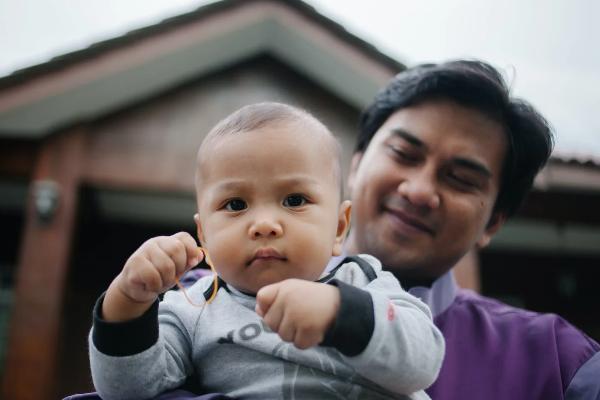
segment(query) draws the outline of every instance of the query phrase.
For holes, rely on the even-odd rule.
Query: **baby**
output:
[[[422,390],[435,381],[444,353],[444,340],[432,322],[428,307],[404,291],[392,275],[382,270],[379,261],[368,255],[349,257],[333,269],[325,271],[330,258],[341,254],[350,219],[350,202],[341,200],[340,146],[327,128],[307,112],[279,103],[261,103],[242,108],[216,125],[199,148],[196,179],[197,213],[194,217],[199,241],[209,256],[220,278],[216,291],[210,276],[199,280],[188,291],[192,303],[205,303],[200,309],[186,300],[184,291],[168,291],[159,305],[158,296],[172,287],[180,276],[204,257],[193,237],[183,231],[172,236],[151,238],[135,251],[94,308],[94,325],[90,337],[90,356],[93,381],[103,399],[149,398],[182,385],[192,374],[204,390],[242,398],[276,398],[293,399],[342,398],[347,399],[428,398]]]

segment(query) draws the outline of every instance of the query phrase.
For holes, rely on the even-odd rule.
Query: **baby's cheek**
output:
[[[216,268],[220,265],[228,265],[235,264],[236,256],[239,258],[241,254],[239,241],[231,238],[227,235],[219,234],[215,234],[207,237],[204,246]]]
[[[216,266],[230,265],[232,263],[233,253],[237,252],[230,246],[225,246],[221,244],[216,244],[213,246],[209,246],[208,251],[212,261]]]
[[[298,268],[302,269],[302,274],[304,279],[313,280],[318,279],[325,268],[331,257],[332,249],[326,241],[316,242],[312,239],[306,239],[304,240],[298,240],[297,245],[294,249],[296,262]]]

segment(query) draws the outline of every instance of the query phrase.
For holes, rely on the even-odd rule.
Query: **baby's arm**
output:
[[[341,307],[330,337],[333,343],[341,343],[346,349],[335,346],[345,355],[344,359],[355,368],[358,373],[369,380],[394,393],[409,394],[429,387],[437,377],[444,357],[445,345],[442,333],[434,326],[429,308],[420,300],[404,291],[394,276],[387,271],[379,271],[376,279],[361,289],[342,282],[337,282],[341,295]]]
[[[393,393],[409,394],[428,387],[435,381],[442,363],[445,346],[443,336],[433,323],[428,307],[415,297],[404,291],[394,277],[389,272],[379,272],[377,278],[363,289],[336,280],[327,284],[291,279],[267,286],[257,293],[257,313],[262,316],[266,324],[285,341],[292,342],[297,347],[303,349],[318,345],[333,346],[342,353],[346,362],[353,366],[360,375]]]
[[[94,310],[94,326],[90,335],[90,358],[92,375],[96,388],[103,398],[109,399],[130,398],[148,398],[180,383],[175,380],[185,380],[186,371],[192,369],[187,355],[190,351],[188,338],[182,337],[185,329],[178,316],[172,313],[162,315],[160,340],[158,330],[158,295],[174,285],[178,276],[201,259],[202,255],[190,234],[182,232],[172,236],[153,238],[146,242],[129,258],[120,274],[114,279],[105,295],[101,298]]]

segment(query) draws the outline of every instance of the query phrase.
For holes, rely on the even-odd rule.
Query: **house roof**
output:
[[[302,73],[350,104],[360,109],[366,105],[381,86],[396,73],[405,69],[404,65],[348,31],[341,25],[317,12],[313,7],[299,0],[222,0],[201,7],[194,11],[165,20],[157,24],[132,31],[122,36],[94,44],[85,49],[58,56],[47,62],[20,70],[0,79],[0,137],[36,139],[75,123],[95,118],[147,99],[186,82],[260,54],[269,54]],[[600,170],[600,158],[591,154],[570,154],[555,152],[552,161],[562,169],[570,167]]]
[[[48,73],[109,50],[165,31],[174,28],[205,18],[235,6],[243,2],[247,3],[255,0],[223,0],[200,7],[194,11],[166,19],[156,24],[131,31],[122,36],[95,43],[84,49],[56,56],[47,62],[18,70],[7,76],[0,78],[0,90],[21,83],[38,75]],[[405,69],[405,65],[381,52],[373,45],[347,31],[344,26],[320,14],[311,6],[299,0],[278,0],[296,11],[328,28],[332,34],[349,43],[354,44],[375,60],[379,60],[382,64],[387,65],[391,68],[399,71]]]
[[[20,70],[0,79],[0,137],[39,138],[66,126],[103,115],[148,98],[193,79],[260,54],[269,54],[294,68],[358,109],[364,107],[383,84],[396,73],[405,68],[403,64],[378,51],[375,47],[345,30],[343,26],[320,14],[312,7],[299,0],[224,0],[203,6],[196,10],[91,46],[85,49],[60,56],[45,63]]]
[[[558,153],[554,152],[552,159],[554,163],[565,165],[576,166],[589,168],[594,169],[600,169],[600,155],[596,155],[589,153],[581,154],[583,153],[576,153],[562,152]]]
[[[535,188],[542,190],[577,191],[600,193],[600,160],[592,156],[586,157],[577,156],[558,153],[560,154],[554,154],[547,165],[537,176],[534,183]]]

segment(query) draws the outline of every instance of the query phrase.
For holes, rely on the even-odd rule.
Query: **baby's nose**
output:
[[[275,221],[266,219],[262,219],[252,224],[249,230],[249,236],[254,239],[265,237],[278,237],[282,235],[283,231],[281,225]]]

